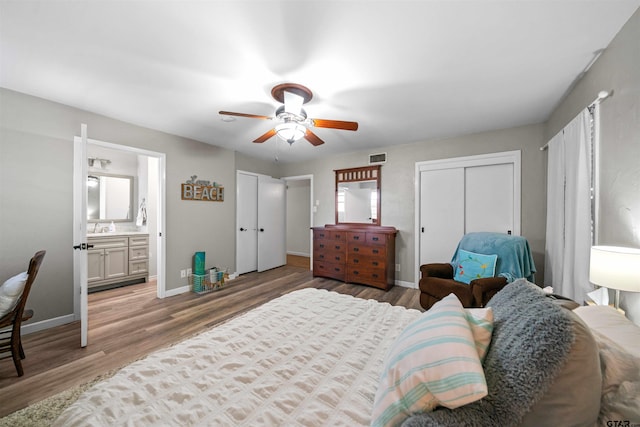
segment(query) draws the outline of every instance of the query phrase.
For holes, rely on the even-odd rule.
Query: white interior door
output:
[[[88,343],[88,291],[87,282],[88,278],[87,243],[86,235],[87,221],[87,171],[88,167],[87,158],[87,124],[81,124],[81,137],[74,138],[74,183],[73,187],[74,211],[73,225],[74,259],[74,313],[79,313],[81,328],[81,347],[86,347]]]
[[[464,234],[464,168],[453,168],[451,169],[440,169],[423,171],[420,175],[420,198],[422,207],[420,211],[420,264],[449,261],[460,239]]]
[[[276,179],[264,176],[259,176],[258,183],[258,271],[263,271],[284,265],[286,264],[286,184],[284,180]]]
[[[258,270],[258,176],[237,172],[236,197],[236,273],[241,274]]]

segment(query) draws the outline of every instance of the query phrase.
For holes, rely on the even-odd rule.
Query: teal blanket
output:
[[[519,278],[524,278],[533,283],[536,270],[534,262],[528,242],[524,237],[490,232],[473,232],[465,235],[461,240],[452,258],[451,263],[455,271],[458,260],[458,253],[460,249],[476,253],[488,255],[498,254],[496,266],[496,276],[505,277],[509,283]]]

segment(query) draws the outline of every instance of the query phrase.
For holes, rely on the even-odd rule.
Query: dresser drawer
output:
[[[346,242],[346,236],[347,232],[343,231],[329,230],[314,230],[314,240],[322,240],[342,242]]]
[[[352,243],[350,242],[347,248],[347,252],[350,258],[355,255],[358,255],[374,257],[386,257],[386,248],[382,246],[361,244],[357,243]]]
[[[335,263],[338,264],[345,264],[346,260],[346,255],[344,250],[339,250],[341,251],[331,249],[321,250],[317,250],[316,251],[314,247],[314,259],[318,261]]]
[[[377,245],[382,245],[386,244],[386,235],[383,233],[375,233],[370,232],[366,233],[366,241],[368,244]]]
[[[338,280],[345,281],[345,269],[344,264],[338,264],[327,262],[318,261],[314,260],[313,265],[313,275],[332,278]]]
[[[363,232],[349,232],[347,236],[347,242],[365,243],[366,241],[366,237],[367,233]]]
[[[387,289],[387,279],[385,269],[379,268],[376,269],[372,268],[359,268],[350,265],[347,269],[346,278],[347,282],[368,284]]]
[[[315,240],[313,246],[314,254],[329,251],[338,251],[344,253],[346,248],[345,242],[328,240]]]
[[[354,267],[359,268],[376,269],[380,268],[385,270],[387,266],[386,257],[380,257],[364,255],[356,254],[350,254],[349,260],[349,264]]]

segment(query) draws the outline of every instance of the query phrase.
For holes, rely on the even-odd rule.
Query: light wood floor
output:
[[[177,342],[291,291],[309,287],[322,288],[363,298],[375,299],[393,304],[419,309],[419,291],[395,286],[387,292],[371,287],[349,284],[322,278],[313,278],[309,269],[289,265],[261,273],[249,273],[227,283],[226,288],[203,295],[188,293],[157,300],[155,282],[114,289],[89,295],[89,346],[80,349],[80,326],[77,322],[27,335],[22,339],[27,357],[23,362],[25,375],[18,378],[11,359],[0,360],[0,417],[72,387],[86,382],[102,374],[138,359],[153,351]]]

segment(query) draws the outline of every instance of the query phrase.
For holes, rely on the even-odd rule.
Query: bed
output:
[[[508,285],[492,299],[493,309],[479,309],[493,314],[495,324],[481,355],[475,334],[472,340],[481,356],[488,389],[471,403],[452,409],[439,407],[435,412],[410,414],[380,422],[375,413],[381,400],[378,391],[390,357],[409,330],[430,316],[439,318],[436,305],[426,313],[318,289],[307,289],[294,291],[176,345],[159,351],[125,367],[113,376],[88,390],[55,421],[55,426],[175,426],[196,425],[229,426],[366,426],[375,425],[439,426],[456,425],[541,425],[551,420],[562,420],[559,425],[594,425],[597,418],[603,427],[608,421],[640,418],[640,358],[595,341],[606,330],[592,334],[575,313],[550,301],[537,286],[522,280]],[[639,343],[640,329],[612,309],[603,313],[625,327],[624,339]],[[581,317],[601,327],[602,312],[585,307]],[[550,340],[544,338],[557,332],[561,335]],[[452,294],[465,316],[472,311],[464,310]],[[599,411],[601,399],[607,412]],[[561,405],[556,404],[559,399],[569,399]],[[627,363],[621,371],[620,358]],[[611,322],[604,323],[611,330]]]
[[[228,322],[125,367],[114,376],[88,391],[56,420],[57,426],[170,425],[261,426],[276,425],[299,426],[352,426],[369,425],[373,400],[385,351],[404,327],[419,316],[422,312],[322,290],[304,289],[284,295]]]

